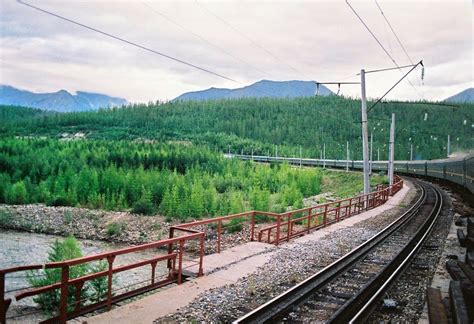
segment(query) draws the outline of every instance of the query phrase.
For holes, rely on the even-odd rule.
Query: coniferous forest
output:
[[[350,159],[360,159],[360,101],[332,96],[326,97],[287,99],[245,99],[198,102],[184,101],[129,106],[92,112],[58,113],[20,107],[0,106],[0,203],[16,204],[37,203],[116,210],[130,210],[144,214],[159,213],[169,218],[185,219],[228,214],[254,209],[280,212],[289,206],[302,207],[302,198],[320,193],[322,172],[315,169],[295,169],[285,165],[264,166],[225,158],[223,152],[251,154],[277,154],[281,156],[299,156],[319,158],[324,144],[327,159],[345,159],[347,140],[350,144]],[[374,137],[374,159],[387,159],[388,135],[391,114],[396,113],[396,159],[409,159],[409,145],[413,143],[415,159],[433,159],[446,157],[446,138],[451,135],[451,152],[470,150],[474,147],[474,108],[471,103],[454,107],[438,106],[427,103],[381,103],[369,114],[369,128]]]
[[[360,101],[334,96],[323,97],[286,99],[257,98],[207,101],[174,101],[166,103],[154,103],[90,112],[68,113],[54,113],[16,107],[0,107],[0,136],[45,136],[58,139],[63,133],[84,132],[89,139],[123,140],[141,139],[162,141],[175,140],[185,140],[197,144],[202,144],[221,152],[265,154],[274,154],[277,149],[280,156],[298,156],[301,147],[303,157],[319,158],[325,143],[327,159],[346,159],[346,141],[350,146],[350,159],[361,159]],[[395,159],[402,160],[409,158],[411,143],[415,159],[429,159],[444,158],[446,154],[447,136],[451,136],[451,152],[462,151],[474,148],[474,104],[458,104],[454,107],[433,105],[428,102],[420,103],[385,102],[377,105],[369,114],[369,132],[373,134],[374,160],[379,152],[381,160],[387,159],[389,131],[391,114],[396,114],[396,146]]]
[[[94,140],[62,141],[51,139],[8,139],[0,141],[0,202],[11,204],[42,203],[54,206],[79,206],[97,209],[120,210],[132,209],[136,213],[149,214],[160,213],[170,218],[188,219],[242,212],[246,210],[283,211],[287,206],[302,207],[302,198],[319,193],[321,184],[321,172],[316,169],[296,169],[286,165],[265,166],[226,158],[202,146],[190,147],[180,144],[162,144],[139,142]]]

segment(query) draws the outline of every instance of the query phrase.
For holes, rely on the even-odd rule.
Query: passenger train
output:
[[[394,169],[395,173],[422,176],[437,178],[456,183],[464,187],[473,194],[474,192],[474,154],[470,154],[464,157],[430,160],[394,161]],[[252,160],[258,162],[286,162],[293,164],[308,166],[316,166],[332,168],[348,168],[354,170],[361,170],[363,167],[363,161],[349,160],[343,160],[296,158],[261,156],[240,155],[226,154],[227,157],[232,157],[239,158],[243,160]],[[387,171],[388,161],[372,161],[372,172],[383,171]]]

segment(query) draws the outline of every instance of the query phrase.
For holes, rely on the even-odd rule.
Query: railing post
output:
[[[169,239],[172,239],[174,236],[174,227],[170,227],[169,232]],[[171,254],[173,251],[173,243],[169,243],[168,246],[168,254]],[[172,260],[168,260],[167,265],[168,269],[171,269],[172,266],[171,261]]]
[[[251,237],[250,241],[254,241],[254,237],[255,221],[255,211],[252,212],[251,221]]]
[[[61,280],[60,295],[59,316],[59,323],[66,323],[67,319],[67,311],[68,293],[69,271],[69,267],[70,266],[66,265],[61,268]]]
[[[281,215],[278,215],[277,219],[276,234],[276,238],[275,245],[279,245],[280,237],[281,220]]]
[[[75,304],[75,309],[77,312],[80,308],[81,304],[81,294],[84,283],[85,282],[80,282],[75,285]]]
[[[309,208],[308,213],[307,229],[308,234],[309,233],[311,228],[311,222],[312,208]]]
[[[178,266],[178,282],[176,283],[181,284],[182,282],[182,266],[183,256],[184,244],[184,240],[179,240],[179,247]]]
[[[203,266],[204,248],[204,232],[200,237],[200,253],[199,268],[198,277],[201,276],[203,276]]]
[[[288,216],[287,225],[287,236],[286,240],[289,241],[290,239],[291,227],[292,226],[291,219],[292,214],[291,212]]]
[[[150,263],[151,267],[151,284],[154,284],[155,282],[155,273],[157,262],[157,261]],[[169,258],[168,260],[170,260]]]
[[[222,221],[220,220],[218,221],[218,225],[217,232],[218,230],[217,237],[217,253],[220,253],[221,247],[221,237],[222,225]]]
[[[4,273],[0,273],[0,324],[6,324],[6,314],[8,310],[9,306],[11,302],[11,299],[9,299],[5,300],[5,275]]]
[[[323,221],[324,227],[327,226],[327,218],[328,204],[325,204],[324,208],[324,212]]]
[[[112,306],[112,294],[113,274],[113,261],[114,263],[115,256],[109,256],[108,258],[107,256],[108,268],[108,283],[107,302],[107,309],[109,312]]]

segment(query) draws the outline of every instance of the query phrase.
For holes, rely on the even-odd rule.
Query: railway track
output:
[[[430,232],[442,208],[442,196],[439,189],[425,182],[415,181],[421,190],[421,194],[413,206],[398,218],[373,237],[350,252],[310,277],[254,310],[238,319],[233,323],[268,323],[289,321],[294,322],[318,322],[349,323],[363,322],[369,315],[386,291],[403,271]]]

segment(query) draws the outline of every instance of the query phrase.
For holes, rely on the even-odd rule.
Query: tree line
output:
[[[183,143],[161,143],[149,141],[70,140],[62,141],[54,139],[10,138],[0,139],[0,203],[14,204],[43,203],[53,206],[77,206],[113,210],[131,210],[138,213],[147,214],[161,213],[169,218],[187,219],[230,214],[252,209],[282,211],[288,206],[302,207],[302,198],[320,193],[322,173],[314,168],[297,170],[287,165],[261,165],[227,158],[204,146],[196,146]]]
[[[211,149],[222,152],[265,154],[288,156],[299,156],[301,147],[303,157],[319,158],[325,143],[327,159],[346,159],[346,141],[350,144],[350,159],[361,159],[360,100],[334,96],[324,97],[283,99],[263,98],[251,98],[228,100],[198,101],[173,101],[165,103],[136,104],[123,108],[106,109],[90,112],[66,113],[48,113],[15,108],[18,114],[10,107],[0,107],[0,112],[5,116],[0,123],[0,136],[45,136],[55,138],[66,132],[84,132],[88,138],[97,139],[121,140],[145,139],[162,141],[171,140],[187,140],[197,144],[208,145]],[[415,159],[430,159],[446,157],[447,135],[451,135],[451,151],[474,149],[474,104],[460,104],[456,107],[437,106],[427,102],[384,102],[376,106],[369,114],[369,131],[374,136],[374,160],[380,155],[380,159],[387,159],[390,120],[392,112],[396,114],[396,159],[409,159],[412,144]]]

